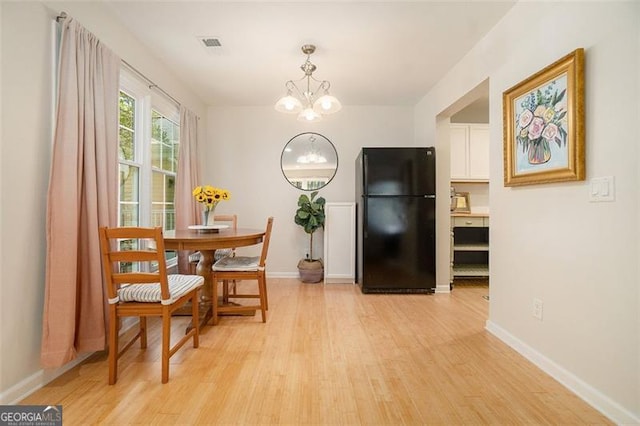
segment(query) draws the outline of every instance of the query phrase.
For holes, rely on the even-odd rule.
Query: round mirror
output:
[[[281,157],[281,169],[286,179],[290,184],[299,189],[309,191],[321,189],[333,179],[337,170],[338,162],[337,152],[333,144],[325,137],[317,133],[307,132],[296,135],[285,145]]]

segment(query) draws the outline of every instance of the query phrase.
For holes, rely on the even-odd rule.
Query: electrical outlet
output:
[[[543,301],[539,299],[535,298],[534,297],[533,304],[533,310],[532,314],[534,318],[536,318],[541,321],[542,321],[543,317]]]

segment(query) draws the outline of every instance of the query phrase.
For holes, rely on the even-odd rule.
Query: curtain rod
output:
[[[179,107],[181,106],[180,102],[178,101],[168,93],[147,77],[141,72],[134,67],[125,60],[121,59],[121,62],[130,70],[146,81],[149,89],[154,89],[160,92],[172,101]],[[59,15],[56,17],[56,21],[59,22],[67,18],[68,17],[67,12],[61,11]]]
[[[151,89],[154,89],[160,92],[168,98],[172,100],[178,107],[181,106],[180,102],[178,101],[168,93],[156,84],[142,73],[126,61],[121,58],[121,62],[128,68],[142,78],[150,85],[147,86]]]

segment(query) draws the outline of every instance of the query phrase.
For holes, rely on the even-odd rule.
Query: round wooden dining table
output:
[[[245,228],[224,228],[214,232],[186,229],[180,229],[173,231],[164,231],[165,250],[176,250],[199,251],[201,255],[195,272],[205,278],[201,307],[204,315],[201,316],[200,326],[206,324],[212,315],[213,285],[211,278],[212,266],[214,262],[215,249],[244,247],[262,243],[265,234],[265,230]]]

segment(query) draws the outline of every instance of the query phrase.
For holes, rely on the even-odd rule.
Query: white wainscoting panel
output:
[[[355,203],[351,202],[330,202],[325,205],[324,254],[324,279],[325,283],[355,283],[355,275]]]

